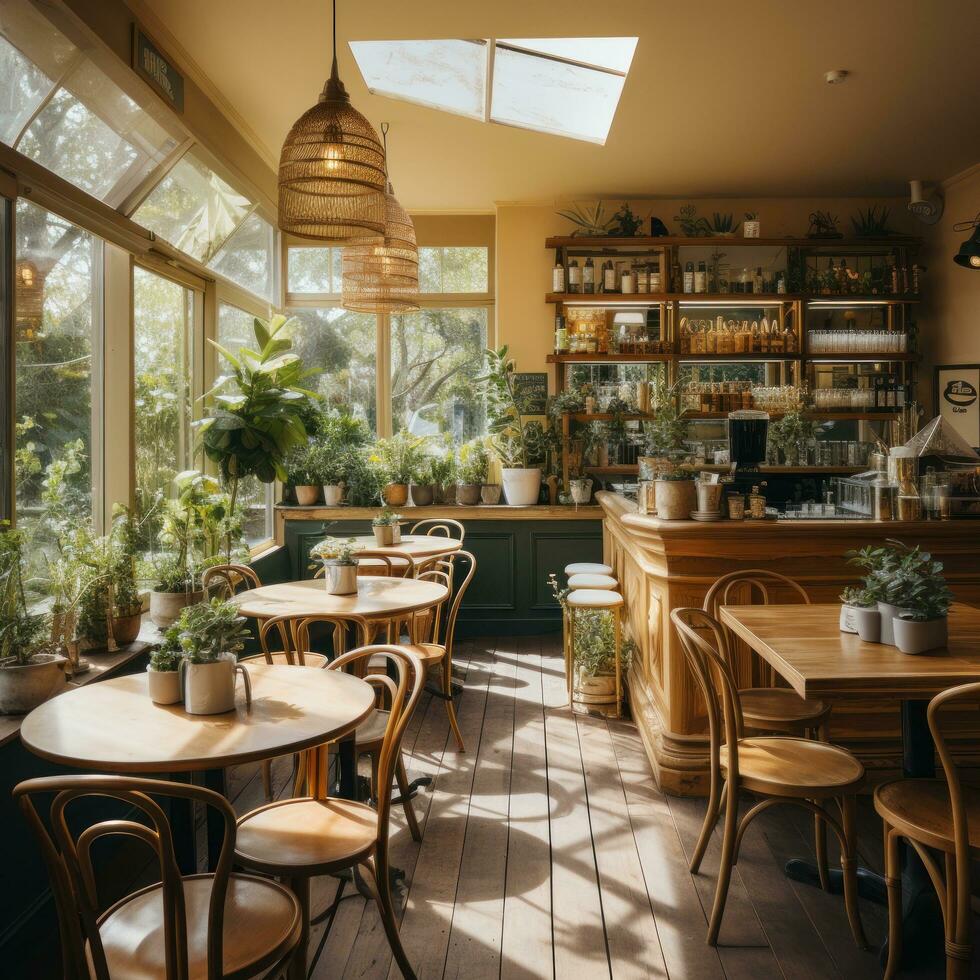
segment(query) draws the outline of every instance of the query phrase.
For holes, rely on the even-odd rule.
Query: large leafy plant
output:
[[[193,663],[211,663],[226,655],[236,655],[241,651],[250,635],[245,618],[240,615],[237,605],[215,598],[208,602],[204,602],[185,608],[176,624],[167,630],[154,666],[158,670],[175,669],[176,661],[181,658]]]
[[[534,448],[525,417],[529,414],[526,400],[518,390],[514,378],[516,370],[515,362],[510,358],[508,346],[504,345],[499,350],[486,349],[486,373],[474,380],[485,398],[491,447],[504,466],[526,468],[533,463]]]
[[[253,328],[257,350],[242,347],[236,354],[217,343],[210,341],[233,368],[233,373],[220,376],[205,397],[209,416],[197,422],[200,444],[206,456],[218,465],[223,479],[230,489],[230,510],[234,513],[240,481],[251,474],[264,483],[286,479],[285,460],[291,449],[304,443],[308,436],[304,421],[311,400],[319,397],[300,383],[308,376],[297,354],[291,352],[291,341],[280,334],[288,321],[286,317],[277,315],[267,322],[255,317]]]
[[[933,559],[931,553],[922,550],[918,545],[911,547],[897,540],[888,539],[885,547],[869,547],[848,553],[847,558],[851,563],[868,570],[864,583],[866,597],[909,610],[909,618],[919,621],[923,621],[945,617],[954,598],[945,581],[942,563]]]
[[[19,532],[12,530],[6,523],[0,522],[0,663],[12,656],[19,666],[31,663],[35,654],[43,652],[47,645],[48,617],[43,614],[31,612],[28,605],[24,576],[23,539]]]

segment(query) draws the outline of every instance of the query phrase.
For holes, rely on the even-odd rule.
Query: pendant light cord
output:
[[[337,5],[336,0],[332,0],[332,38],[333,56],[331,72],[331,79],[339,80],[339,74],[337,56],[337,25],[336,27]]]

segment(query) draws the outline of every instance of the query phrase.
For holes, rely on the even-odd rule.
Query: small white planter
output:
[[[372,529],[377,545],[381,547],[390,547],[395,543],[394,539],[395,531],[398,525],[372,525]]]
[[[881,639],[881,628],[882,616],[876,607],[850,607],[851,609],[857,633],[862,641],[875,643],[879,643]]]
[[[895,639],[893,627],[893,621],[902,614],[910,611],[905,608],[882,602],[878,602],[878,609],[881,615],[881,631],[880,642],[889,645],[895,645]]]
[[[502,474],[503,488],[506,502],[513,506],[531,506],[538,503],[542,476],[541,468],[502,468]]]
[[[150,618],[154,625],[162,629],[169,627],[178,620],[183,609],[188,606],[195,605],[204,600],[204,592],[200,591],[173,593],[151,591],[150,596]]]
[[[342,502],[344,489],[342,484],[326,485],[322,486],[324,501],[324,505],[329,507],[340,506]]]
[[[324,561],[326,590],[328,594],[341,596],[357,594],[357,573],[358,565],[357,561],[347,562],[342,562],[334,560]]]
[[[946,647],[948,640],[948,619],[944,618],[925,621],[917,621],[899,618],[893,620],[895,644],[903,654],[915,655]]]
[[[857,633],[857,628],[854,614],[856,609],[860,608],[846,603],[842,603],[840,608],[839,619],[839,631],[855,634]]]
[[[244,679],[247,706],[251,706],[251,694],[250,679],[245,666],[236,663],[233,657],[229,656],[212,662],[197,664],[182,660],[179,672],[181,692],[187,713],[205,715],[225,713],[235,708],[235,687],[236,675],[240,672]]]
[[[573,479],[569,481],[570,491],[573,503],[577,505],[587,505],[591,498],[593,484],[591,479],[585,478]]]
[[[36,654],[32,663],[21,665],[11,661],[0,668],[0,714],[26,714],[64,688],[66,684],[64,668],[67,658],[54,654]]]
[[[150,700],[157,704],[164,705],[179,703],[182,699],[180,676],[179,671],[158,671],[151,666],[147,666],[147,687]]]

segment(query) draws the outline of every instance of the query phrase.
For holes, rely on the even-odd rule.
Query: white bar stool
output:
[[[570,576],[578,574],[591,574],[612,575],[613,571],[612,567],[606,564],[598,563],[579,562],[567,565],[564,570],[565,576]]]
[[[617,580],[610,575],[602,574],[591,574],[579,573],[569,577],[568,584],[570,590],[615,590],[619,587]]]
[[[621,716],[622,687],[621,666],[621,638],[622,634],[621,613],[624,603],[622,595],[618,591],[593,589],[578,589],[570,592],[566,598],[568,628],[565,649],[566,683],[570,708],[574,709],[573,696],[574,649],[575,643],[575,623],[576,613],[582,611],[609,612],[613,617],[615,677],[615,697],[614,714],[617,718]],[[597,707],[609,704],[608,696],[604,698],[598,695],[592,695],[588,701],[582,700],[581,704],[591,704]]]

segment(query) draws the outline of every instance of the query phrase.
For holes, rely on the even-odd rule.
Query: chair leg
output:
[[[715,894],[707,936],[707,943],[712,946],[716,946],[726,903],[734,860],[737,837],[738,799],[736,787],[729,780],[725,794],[725,816],[724,833]]]
[[[826,892],[830,892],[830,881],[827,860],[827,826],[825,820],[818,814],[814,814],[814,829],[816,860],[821,889]],[[819,806],[819,801],[814,800],[814,803]]]
[[[395,773],[399,792],[403,798],[403,807],[410,832],[413,840],[417,842],[421,841],[422,837],[415,812],[412,799],[408,798],[409,791],[409,784],[403,758],[399,752]]]
[[[262,761],[261,766],[261,770],[264,798],[266,803],[271,803],[273,797],[272,790],[271,761],[267,759]]]
[[[841,799],[842,825],[845,847],[842,851],[841,862],[845,903],[846,911],[855,943],[864,950],[868,947],[861,920],[858,899],[857,870],[857,838],[855,818],[856,798],[853,794]]]
[[[390,894],[388,865],[386,860],[381,860],[376,856],[374,862],[365,862],[365,866],[370,872],[367,879],[378,907],[383,926],[395,959],[405,980],[417,980],[401,941]]]
[[[896,976],[901,962],[903,934],[902,927],[902,896],[901,867],[899,849],[899,835],[885,822],[884,828],[885,869],[888,903],[888,957],[884,974],[884,980],[891,980]]]
[[[308,949],[310,933],[310,879],[306,877],[289,879],[284,882],[296,896],[299,902],[301,917],[301,933],[298,945],[290,961],[287,973],[288,980],[307,980],[308,956]]]
[[[465,752],[465,746],[457,719],[452,688],[452,668],[448,653],[444,656],[440,666],[441,672],[442,692],[445,697],[445,702],[447,713],[457,746],[457,750],[461,753]]]
[[[377,801],[380,794],[380,750],[370,752],[371,776],[371,797],[372,801]]]
[[[698,873],[708,844],[720,814],[724,790],[724,786],[720,784],[720,780],[713,773],[709,793],[709,798],[705,815],[700,834],[688,868],[693,875]]]

